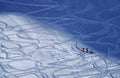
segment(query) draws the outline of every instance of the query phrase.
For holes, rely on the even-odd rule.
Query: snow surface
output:
[[[75,40],[74,37],[73,37],[61,28],[59,28],[55,26],[47,26],[47,24],[40,23],[32,18],[29,17],[24,15],[18,14],[1,14],[0,17],[0,78],[119,78],[120,76],[120,65],[109,60],[96,53],[91,54],[89,53],[84,53],[81,51],[81,47],[90,47],[85,45],[79,41]]]

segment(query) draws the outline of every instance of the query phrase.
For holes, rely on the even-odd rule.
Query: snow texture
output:
[[[119,17],[120,13],[119,8],[120,10],[120,4],[119,0],[98,0],[98,2],[94,0],[37,0],[0,0],[0,30],[0,78],[120,78],[120,25],[120,21]],[[89,48],[88,52],[83,52],[81,48]]]

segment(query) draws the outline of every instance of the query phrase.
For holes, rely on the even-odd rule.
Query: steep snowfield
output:
[[[0,17],[0,78],[119,78],[120,76],[120,65],[111,62],[105,58],[98,54],[94,52],[93,54],[87,53],[83,53],[80,48],[87,47],[79,41],[75,40],[72,36],[60,28],[53,26],[47,26],[47,24],[40,23],[27,16],[18,14],[1,14]]]

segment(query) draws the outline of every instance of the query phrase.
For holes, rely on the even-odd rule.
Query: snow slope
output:
[[[59,27],[53,26],[48,25],[35,20],[31,17],[31,18],[27,16],[19,14],[1,14],[0,17],[0,78],[119,78],[120,76],[120,66],[117,62],[113,62],[109,59],[107,59],[97,52],[88,46],[77,40],[70,34],[66,32],[66,31]],[[93,54],[89,53],[83,53],[80,49],[84,47],[88,47],[91,51],[95,52]]]

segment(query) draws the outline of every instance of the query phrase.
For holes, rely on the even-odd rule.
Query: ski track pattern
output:
[[[36,22],[36,21],[30,19],[26,16],[17,14],[1,14],[0,17],[0,78],[120,78],[120,60],[119,62],[120,56],[120,33],[119,35],[120,29],[120,25],[119,21],[120,17],[120,6],[119,2],[113,2],[110,6],[105,3],[103,7],[99,1],[98,3],[93,0],[78,0],[74,1],[64,0],[58,1],[60,0],[47,0],[43,1],[43,0],[36,2],[37,1],[29,2],[31,1],[25,2],[14,1],[6,0],[0,0],[0,2],[10,6],[11,11],[13,9],[17,12],[32,16],[35,19],[39,20],[43,22],[48,23],[48,25],[56,25],[55,27],[51,28],[48,27]],[[95,52],[92,54],[88,53],[84,53],[81,51],[81,47],[86,47],[82,43],[88,46],[90,50],[92,50]],[[70,37],[65,35],[64,31],[68,31]],[[19,9],[12,8],[17,5]],[[109,0],[106,0],[109,5]],[[58,31],[63,29],[63,32]],[[80,6],[79,3],[84,4]],[[58,25],[61,28],[57,28]],[[22,10],[25,9],[27,10]]]

